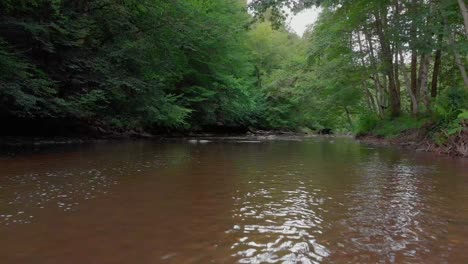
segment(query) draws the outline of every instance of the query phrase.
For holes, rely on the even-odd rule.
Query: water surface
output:
[[[179,141],[165,143],[146,141],[96,143],[11,153],[4,151],[0,159],[0,263],[468,263],[468,162],[464,160],[386,148],[371,147],[346,138],[325,138],[293,139],[257,141],[248,140],[218,140],[202,143]]]

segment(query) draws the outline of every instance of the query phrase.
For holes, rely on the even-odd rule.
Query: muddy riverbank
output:
[[[444,142],[439,144],[435,142],[433,138],[429,136],[426,132],[418,130],[410,130],[398,136],[390,138],[380,137],[382,136],[370,135],[359,136],[355,138],[364,143],[382,146],[389,146],[421,152],[426,152],[433,153],[437,155],[446,155],[454,157],[461,157],[468,158],[468,131],[463,131],[457,135],[450,137]]]

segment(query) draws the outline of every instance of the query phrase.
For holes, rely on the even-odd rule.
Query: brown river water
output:
[[[0,157],[0,263],[66,263],[127,263],[131,264],[162,263],[468,263],[468,160],[366,145],[347,138],[287,138],[257,142],[245,139],[215,140],[211,142],[196,143],[183,140],[163,142],[143,141],[107,142],[36,148],[18,151],[5,151]]]

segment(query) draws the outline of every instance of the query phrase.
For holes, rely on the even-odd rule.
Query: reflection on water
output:
[[[11,176],[6,179],[11,187],[12,185],[19,189],[14,191],[13,195],[7,196],[3,202],[9,204],[0,215],[0,224],[8,225],[13,223],[24,224],[31,223],[34,217],[31,211],[37,208],[42,209],[49,207],[56,207],[64,211],[68,211],[79,205],[79,203],[76,198],[79,197],[85,200],[92,199],[101,194],[106,194],[111,185],[118,183],[105,174],[106,170],[91,169],[75,173],[67,171],[59,171],[40,173],[29,173]],[[6,194],[10,187],[7,185],[1,189],[5,189]],[[119,169],[113,168],[113,173],[118,173]],[[18,207],[21,210],[15,211]]]
[[[366,146],[349,139],[312,138],[306,139],[260,141],[247,139],[225,141],[215,140],[202,144],[183,141],[160,143],[148,141],[94,144],[24,153],[0,159],[0,256],[3,263],[468,263],[468,161]]]
[[[428,253],[430,249],[426,247],[425,243],[421,243],[425,230],[431,229],[432,239],[436,239],[440,230],[444,228],[443,219],[439,217],[434,218],[432,212],[424,210],[427,202],[426,200],[433,187],[430,182],[421,181],[425,174],[426,169],[402,164],[384,164],[375,160],[362,165],[362,174],[366,181],[355,186],[354,190],[346,194],[348,199],[354,201],[352,206],[348,207],[347,217],[342,220],[342,225],[347,227],[346,234],[353,241],[352,246],[356,252],[374,252],[384,256],[387,261],[393,263],[399,258],[406,261],[417,260],[416,255]],[[356,256],[354,260],[365,260],[360,256]]]
[[[320,261],[329,255],[328,249],[317,241],[316,234],[321,234],[323,219],[320,215],[323,210],[322,204],[331,197],[324,197],[320,195],[320,190],[307,191],[304,182],[298,181],[300,186],[293,190],[279,190],[273,186],[267,189],[262,188],[252,193],[247,193],[241,197],[235,198],[237,206],[233,213],[235,221],[241,225],[235,225],[232,230],[239,237],[239,241],[232,245],[232,249],[238,251],[234,256],[240,256],[240,263],[268,263],[282,262],[295,263],[299,261],[303,263],[309,263],[313,260]],[[269,184],[262,183],[268,186],[275,185],[275,180],[271,180]]]

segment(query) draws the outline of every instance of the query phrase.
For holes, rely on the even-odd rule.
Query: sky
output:
[[[303,34],[306,30],[308,25],[311,24],[315,23],[318,18],[319,12],[320,14],[320,9],[318,8],[310,8],[312,9],[307,9],[295,15],[291,14],[288,18],[288,23],[290,27],[294,32],[300,36],[304,35]],[[251,0],[247,0],[248,4]]]
[[[318,18],[318,16],[320,11],[317,7],[312,9],[308,9],[301,12],[296,15],[291,15],[291,17],[287,19],[289,20],[289,25],[293,31],[300,36],[302,36],[305,31],[306,30],[308,25],[311,24],[315,23]]]

